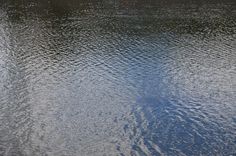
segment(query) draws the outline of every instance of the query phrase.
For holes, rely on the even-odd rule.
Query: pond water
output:
[[[0,7],[0,156],[134,156],[156,156],[160,155],[175,156],[226,156],[236,156],[236,4],[234,0],[217,1],[158,0],[136,1],[124,0],[88,0],[27,0],[10,0],[1,2]]]

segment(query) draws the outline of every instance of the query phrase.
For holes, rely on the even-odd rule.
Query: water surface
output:
[[[26,1],[10,0],[1,2],[0,7],[0,156],[103,156],[107,155],[116,156],[152,156],[164,155],[171,156],[217,156],[232,156],[236,154],[236,17],[236,5],[234,0],[220,1],[149,0],[144,2],[140,0],[133,1],[125,0],[104,1],[66,0],[30,0]]]

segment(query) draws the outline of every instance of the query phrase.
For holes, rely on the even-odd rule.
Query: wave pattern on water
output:
[[[156,2],[152,1],[142,2],[138,0],[134,2],[118,1],[110,3],[102,1],[97,2],[73,1],[38,1],[32,0],[28,2],[22,1],[10,0],[0,5],[0,155],[8,156],[19,155],[27,156],[34,155],[65,156],[86,155],[142,155],[234,155],[236,151],[236,109],[235,105],[236,97],[236,47],[235,40],[236,36],[235,9],[234,2],[229,0],[225,2],[196,2],[186,3],[163,1]]]

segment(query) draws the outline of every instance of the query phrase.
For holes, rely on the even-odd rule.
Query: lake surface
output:
[[[158,0],[136,1],[126,0],[48,0],[3,0],[0,4],[0,156],[160,156],[236,156],[236,4],[235,0],[216,1]]]

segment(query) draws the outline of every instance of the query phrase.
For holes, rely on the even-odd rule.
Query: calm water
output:
[[[109,0],[105,1],[85,0],[6,0],[0,2],[0,156],[160,156],[236,156],[236,4],[235,0],[218,1],[150,0]]]

